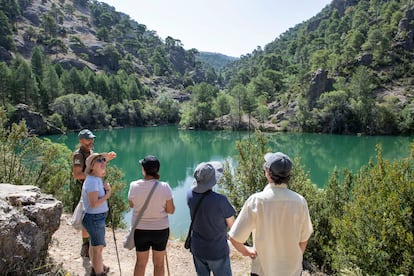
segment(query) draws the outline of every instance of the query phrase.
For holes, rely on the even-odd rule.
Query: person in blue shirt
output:
[[[89,254],[92,265],[92,271],[91,275],[106,275],[109,269],[103,265],[103,259],[102,255],[103,249],[106,245],[105,238],[105,234],[106,218],[109,210],[108,201],[111,195],[111,187],[109,183],[103,183],[103,178],[106,174],[107,156],[109,155],[105,153],[92,153],[86,160],[86,170],[85,168],[86,177],[82,189],[82,198],[84,206],[84,216],[82,222],[82,224],[88,233],[90,245],[89,250]]]
[[[226,196],[215,192],[212,189],[222,175],[223,167],[220,162],[203,162],[198,165],[194,172],[194,181],[191,189],[187,194],[187,202],[193,222],[191,236],[190,250],[192,254],[197,275],[202,276],[210,275],[211,271],[216,276],[228,276],[232,275],[227,238],[227,230],[232,226],[236,212]],[[194,217],[194,211],[197,205],[202,198],[203,198],[197,211]]]

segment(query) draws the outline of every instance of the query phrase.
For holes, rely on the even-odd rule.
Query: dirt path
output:
[[[64,269],[72,275],[90,275],[91,265],[89,259],[80,257],[81,233],[69,225],[70,215],[64,214],[61,218],[61,223],[60,227],[54,234],[52,240],[52,244],[49,249],[49,254],[55,262],[62,265]],[[196,275],[192,259],[191,253],[183,247],[182,241],[170,240],[168,244],[167,251],[168,260],[170,275],[184,276],[189,275]],[[122,275],[133,275],[133,271],[135,262],[135,250],[130,251],[122,247],[122,241],[127,230],[116,230],[115,235],[121,267]],[[108,228],[106,234],[107,247],[103,251],[104,264],[110,267],[109,275],[120,275],[112,229]],[[250,263],[249,259],[241,255],[231,247],[231,262],[233,275],[248,275],[249,271]],[[147,266],[146,275],[153,275],[152,270],[152,263],[150,260]]]

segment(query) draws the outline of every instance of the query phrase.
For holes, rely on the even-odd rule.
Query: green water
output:
[[[115,150],[119,156],[110,163],[123,170],[128,186],[131,181],[142,177],[138,160],[149,154],[155,155],[159,158],[161,165],[160,172],[161,180],[169,183],[173,190],[176,213],[170,217],[171,230],[174,237],[180,237],[185,235],[190,221],[185,195],[193,180],[192,175],[194,169],[198,163],[211,160],[222,161],[229,158],[231,161],[237,153],[235,146],[235,142],[249,137],[247,132],[211,131],[191,131],[179,130],[173,126],[133,128],[98,131],[94,132],[97,137],[95,141],[95,152],[101,152]],[[273,133],[267,134],[272,151],[281,151],[287,154],[292,158],[300,157],[305,169],[309,171],[311,180],[320,187],[324,187],[334,167],[350,169],[355,172],[371,158],[375,158],[375,148],[378,143],[382,145],[384,158],[391,160],[409,156],[409,144],[413,141],[413,137],[396,137],[384,136],[366,137],[293,133]],[[62,136],[47,136],[53,141],[66,144],[73,151],[78,143],[77,132]],[[126,213],[125,217],[126,223],[130,222],[130,213]],[[127,196],[127,191],[125,191],[125,199]]]

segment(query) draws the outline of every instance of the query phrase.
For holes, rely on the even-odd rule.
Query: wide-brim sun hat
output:
[[[223,163],[216,161],[212,161],[208,162],[203,162],[198,165],[194,171],[193,175],[195,179],[193,182],[191,189],[197,193],[203,193],[211,189],[223,175]]]
[[[89,174],[90,173],[92,169],[94,164],[95,164],[97,158],[102,157],[103,157],[107,158],[108,154],[109,153],[104,152],[102,153],[93,153],[87,157],[86,161],[85,162],[86,166],[85,171],[86,174]]]

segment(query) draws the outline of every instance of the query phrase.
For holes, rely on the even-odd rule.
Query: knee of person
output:
[[[139,266],[141,269],[146,267],[147,263],[146,261],[142,260],[137,260],[136,264],[138,268]]]
[[[164,267],[164,263],[162,262],[156,262],[153,264],[155,268],[163,268]]]
[[[103,246],[99,245],[97,246],[92,246],[92,250],[95,252],[100,253],[102,253],[103,249]]]

